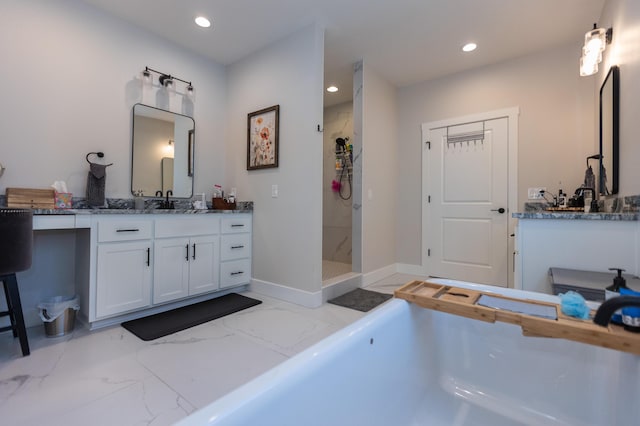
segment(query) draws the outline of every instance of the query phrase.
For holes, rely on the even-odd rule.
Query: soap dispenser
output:
[[[626,284],[626,280],[622,276],[622,272],[626,270],[618,268],[608,268],[612,271],[617,271],[617,275],[614,279],[612,285],[606,287],[605,292],[605,300],[620,296],[620,288],[627,288]],[[622,317],[621,310],[614,313],[610,321],[617,324],[622,324]]]

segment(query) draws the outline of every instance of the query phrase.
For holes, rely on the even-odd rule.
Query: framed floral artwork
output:
[[[251,170],[278,167],[278,160],[279,142],[278,138],[279,130],[279,104],[257,111],[248,114],[247,157],[247,170]]]

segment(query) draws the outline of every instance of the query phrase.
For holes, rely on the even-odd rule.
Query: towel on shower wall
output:
[[[92,163],[90,163],[90,169],[87,180],[86,197],[86,201],[89,206],[100,207],[105,205],[105,195],[106,173],[106,167],[109,165],[103,165]]]

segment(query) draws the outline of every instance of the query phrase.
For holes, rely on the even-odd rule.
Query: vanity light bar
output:
[[[151,73],[155,73],[159,75],[158,79],[160,84],[165,87],[168,87],[173,84],[173,81],[176,80],[187,84],[187,96],[193,97],[195,90],[191,82],[179,78],[163,72],[147,67],[144,68],[146,69],[142,71],[142,75],[143,81],[147,83],[152,84],[153,80]]]

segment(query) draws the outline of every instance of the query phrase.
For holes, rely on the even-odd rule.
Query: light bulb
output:
[[[584,56],[580,58],[580,76],[589,76],[594,74],[598,72],[598,64],[596,61],[590,60],[588,56]]]
[[[142,81],[144,86],[147,87],[151,87],[153,83],[153,78],[150,71],[149,71],[145,69],[145,70],[142,71]]]
[[[187,87],[186,95],[191,101],[195,102],[195,88],[189,82],[189,85]]]
[[[466,43],[462,48],[463,51],[466,52],[470,52],[474,51],[477,47],[477,44],[475,43]]]
[[[195,23],[199,26],[205,28],[209,28],[211,25],[210,21],[205,17],[203,16],[199,16],[195,18]]]

